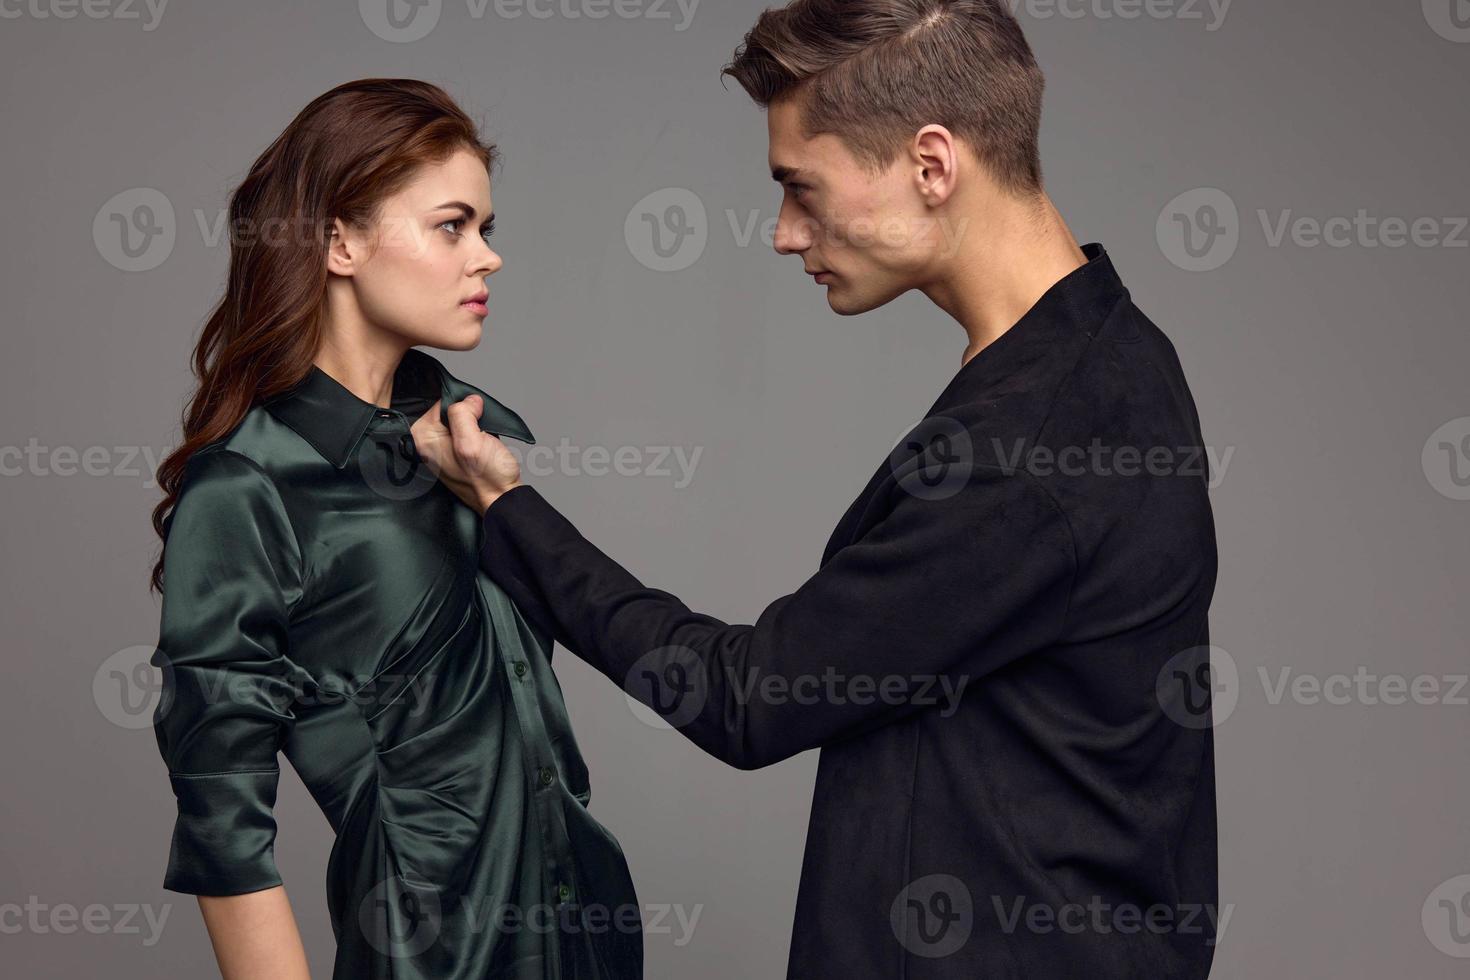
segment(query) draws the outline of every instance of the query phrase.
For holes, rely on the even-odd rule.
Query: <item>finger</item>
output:
[[[483,433],[478,424],[481,407],[481,402],[478,396],[472,395],[461,401],[450,405],[448,410],[450,437],[458,450],[474,445],[475,435]]]
[[[417,428],[422,426],[429,427],[436,427],[439,423],[439,416],[441,399],[436,399],[430,407],[412,424],[411,428]]]

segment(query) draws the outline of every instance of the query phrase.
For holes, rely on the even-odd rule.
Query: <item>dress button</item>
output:
[[[540,770],[540,781],[543,786],[548,786],[552,785],[554,778],[553,770],[549,767],[542,767]]]
[[[565,902],[569,900],[572,894],[570,886],[562,884],[558,886],[557,895],[562,902]]]
[[[523,677],[527,670],[526,662],[516,662],[514,666],[514,670],[517,677]]]
[[[417,456],[411,434],[405,433],[400,436],[398,443],[399,452],[405,459],[414,460]]]

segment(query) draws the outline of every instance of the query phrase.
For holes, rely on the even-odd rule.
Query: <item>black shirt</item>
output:
[[[693,612],[675,596],[645,585],[590,543],[531,486],[516,487],[487,508],[482,556],[484,570],[560,642],[647,704],[705,751],[743,770],[769,765],[808,749],[821,748],[788,969],[790,978],[1206,977],[1217,931],[1216,818],[1206,616],[1216,580],[1216,543],[1198,415],[1174,347],[1132,301],[1100,244],[1083,248],[1088,262],[1059,281],[1013,327],[962,365],[915,429],[880,465],[832,533],[818,571],[795,592],[775,600],[748,626]]]

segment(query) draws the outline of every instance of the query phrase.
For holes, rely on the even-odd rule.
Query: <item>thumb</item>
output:
[[[481,431],[477,422],[482,410],[483,404],[478,395],[471,395],[461,401],[450,405],[448,411],[450,435],[454,443],[461,446],[473,445],[473,437]]]

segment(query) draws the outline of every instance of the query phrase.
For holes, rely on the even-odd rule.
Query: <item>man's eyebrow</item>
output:
[[[778,165],[772,169],[772,179],[779,183],[784,183],[789,180],[803,178],[804,172],[796,168],[782,165]]]

